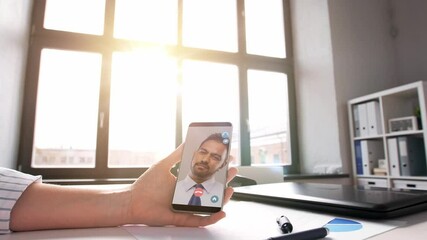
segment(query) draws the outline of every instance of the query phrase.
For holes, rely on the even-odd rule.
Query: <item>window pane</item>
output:
[[[176,87],[177,69],[175,60],[167,57],[162,51],[149,50],[137,52],[120,52],[114,53],[113,58],[110,111],[109,150],[109,167],[130,167],[149,166],[167,155],[175,148]]]
[[[102,55],[94,53],[80,52],[44,49],[41,55],[36,114],[32,167],[95,167],[95,157],[99,92],[100,86],[101,67]]]
[[[248,75],[249,112],[251,143],[251,157],[252,165],[267,164],[282,164],[291,165],[291,160],[288,156],[289,145],[288,142],[288,105],[287,82],[287,75],[279,73],[263,71],[249,70]]]
[[[104,25],[105,0],[89,0],[91,1],[83,0],[47,0],[45,13],[44,26],[47,29],[57,30],[98,35],[103,35]]]
[[[236,5],[236,1],[230,0],[183,0],[183,43],[185,46],[205,49],[233,52],[237,52],[237,28]]]
[[[282,0],[271,0],[267,1],[251,0],[245,0],[246,36],[247,52],[251,54],[282,58],[286,58],[283,9],[283,5]]]
[[[167,44],[176,44],[177,40],[177,15],[178,13],[177,0],[116,0],[114,33],[114,37],[119,38],[139,40]]]
[[[211,122],[215,121],[222,122],[227,121],[233,123],[233,131],[231,149],[231,153],[236,159],[235,163],[238,163],[240,154],[239,147],[239,100],[238,70],[236,66],[232,65],[214,63],[197,61],[184,61],[183,66],[182,108],[183,130],[183,140],[190,122]]]

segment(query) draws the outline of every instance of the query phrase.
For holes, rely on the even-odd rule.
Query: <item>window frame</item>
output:
[[[113,180],[127,180],[137,178],[148,168],[144,167],[134,168],[108,168],[108,161],[109,100],[110,96],[111,68],[113,52],[122,50],[126,50],[126,45],[135,43],[150,46],[155,44],[132,40],[117,39],[113,37],[115,0],[106,0],[104,26],[104,34],[99,36],[45,29],[43,25],[46,0],[42,0],[33,2],[33,12],[25,82],[18,163],[18,169],[22,171],[37,175],[43,175],[45,179],[93,179],[109,181]],[[33,146],[34,130],[41,51],[45,48],[101,53],[102,57],[98,118],[103,114],[103,129],[98,126],[95,164],[95,168],[35,168],[31,166]],[[185,47],[182,43],[182,28],[183,0],[178,0],[178,24],[177,45],[163,45],[171,55],[176,57],[180,68],[184,59],[232,64],[238,67],[239,80],[240,128],[240,157],[242,166],[251,166],[250,145],[250,133],[246,119],[249,119],[248,104],[247,73],[248,69],[286,73],[288,81],[289,113],[289,147],[292,164],[283,166],[284,174],[299,174],[299,168],[296,111],[296,103],[291,31],[290,0],[282,0],[284,17],[286,58],[282,59],[271,57],[252,55],[246,53],[245,34],[245,21],[244,12],[244,0],[236,0],[237,10],[238,51],[235,53]],[[175,143],[177,147],[182,141],[181,99],[177,95],[176,130]]]

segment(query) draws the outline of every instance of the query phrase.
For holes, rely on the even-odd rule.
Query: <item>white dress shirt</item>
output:
[[[224,184],[216,181],[214,177],[213,177],[202,183],[203,187],[204,187],[203,194],[200,198],[201,198],[201,206],[220,207],[222,206],[222,201],[224,193]],[[180,204],[187,205],[190,199],[194,192],[194,185],[197,184],[193,179],[187,175],[186,178],[178,182],[177,182],[174,195],[173,202],[175,204]]]
[[[34,182],[39,182],[42,180],[41,176],[34,176],[22,173],[11,169],[5,168],[0,167],[0,234],[10,233],[10,217],[11,211],[17,201],[25,190],[30,185]]]

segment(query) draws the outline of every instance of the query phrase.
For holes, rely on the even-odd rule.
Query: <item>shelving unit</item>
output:
[[[419,81],[353,99],[348,102],[353,171],[356,185],[392,188],[427,190],[427,169],[426,164],[427,131],[426,104],[427,82]],[[391,128],[390,119],[394,122]]]

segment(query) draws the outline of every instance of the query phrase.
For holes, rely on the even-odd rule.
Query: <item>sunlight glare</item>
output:
[[[252,130],[269,129],[283,130],[286,131],[288,124],[288,109],[284,106],[288,106],[287,94],[282,94],[287,92],[287,76],[282,73],[254,70],[248,70],[248,81],[250,124]]]
[[[50,29],[98,35],[102,35],[104,31],[105,1],[106,0],[72,0],[74,1],[66,0],[46,0],[46,6],[44,22],[44,26],[46,29]]]
[[[163,154],[172,150],[175,145],[175,138],[173,134],[175,131],[176,87],[176,60],[168,56],[165,51],[160,48],[152,48],[148,49],[138,49],[132,52],[116,52],[113,56],[113,64],[111,90],[110,136],[109,145],[109,150],[124,150],[152,152],[157,152]]]
[[[199,48],[232,52],[237,52],[238,48],[237,31],[236,2],[229,0],[183,0],[183,43],[185,46]]]
[[[183,68],[183,87],[182,91],[183,97],[183,126],[187,127],[190,122],[205,121],[229,121],[233,123],[234,128],[234,132],[237,132],[239,124],[239,96],[235,93],[238,93],[238,70],[235,65],[212,63],[213,62],[191,61],[184,61]]]
[[[101,54],[48,49],[42,49],[37,103],[36,121],[35,132],[35,148],[74,149],[95,149],[96,141],[98,104],[101,70],[101,61],[102,57]]]
[[[178,1],[176,0],[116,0],[114,31],[114,37],[119,38],[139,40],[167,44],[176,44],[177,27]]]
[[[282,58],[286,57],[285,41],[283,7],[282,0],[271,0],[267,1],[251,0],[245,0],[245,6],[246,36],[247,52],[250,54]]]

